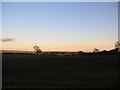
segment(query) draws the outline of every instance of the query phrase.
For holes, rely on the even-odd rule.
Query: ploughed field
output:
[[[120,86],[119,83],[120,79],[119,78],[119,63],[118,56],[116,55],[95,55],[73,56],[43,56],[24,54],[3,54],[2,58],[2,86],[3,84],[2,88],[97,88],[95,87],[100,88],[100,87],[107,88],[113,88],[118,87]]]

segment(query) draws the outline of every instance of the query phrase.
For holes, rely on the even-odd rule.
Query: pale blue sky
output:
[[[39,45],[42,50],[48,51],[79,51],[77,50],[90,51],[94,49],[92,48],[98,48],[101,50],[114,48],[114,44],[118,39],[118,3],[116,2],[110,2],[112,3],[106,2],[101,3],[99,2],[94,3],[92,2],[85,3],[79,2],[80,3],[76,2],[57,3],[53,2],[49,3],[45,3],[41,2],[37,3],[28,3],[30,2],[24,3],[18,3],[12,2],[6,3],[8,2],[2,4],[3,26],[3,38],[15,38],[15,42],[4,42],[3,45],[3,49],[7,49],[26,50],[34,50],[31,48],[35,45]]]
[[[2,3],[0,1],[0,39],[2,38]],[[2,49],[2,45],[1,39],[0,41],[0,51]]]
[[[119,2],[119,0],[0,0],[3,2]]]

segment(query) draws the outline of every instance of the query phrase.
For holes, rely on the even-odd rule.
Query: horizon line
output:
[[[67,50],[59,51],[59,50],[42,50],[42,52],[79,52],[79,51],[82,51],[82,52],[93,52],[93,51],[76,50],[76,51],[66,51]],[[12,49],[11,50],[5,50],[3,49],[3,50],[0,50],[0,51],[36,52],[34,50],[12,50]],[[111,49],[105,51],[113,50]],[[100,51],[104,51],[104,50],[100,50]],[[93,49],[93,50],[95,50]],[[114,48],[113,48],[114,49]]]

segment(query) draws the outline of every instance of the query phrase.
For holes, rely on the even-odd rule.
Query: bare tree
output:
[[[41,54],[42,52],[40,48],[38,47],[40,46],[35,46],[33,47],[36,52],[36,54]]]
[[[118,40],[115,44],[115,49],[118,49],[118,52],[120,52],[120,42]]]
[[[93,52],[96,53],[98,53],[100,50],[96,48],[94,48]]]

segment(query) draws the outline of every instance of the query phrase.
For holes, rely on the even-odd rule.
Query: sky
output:
[[[3,2],[119,2],[119,0],[0,0]]]
[[[114,43],[119,40],[118,39],[118,3],[116,2],[3,2],[2,5],[2,49],[5,50],[16,50],[29,51],[34,50],[32,46],[37,45],[39,46],[41,50],[46,51],[93,51],[94,48],[97,48],[101,50],[108,50],[114,48]]]
[[[0,39],[2,38],[2,3],[0,1]],[[0,51],[2,49],[2,45],[1,39],[0,41]],[[1,53],[2,52],[0,52],[0,53]]]

